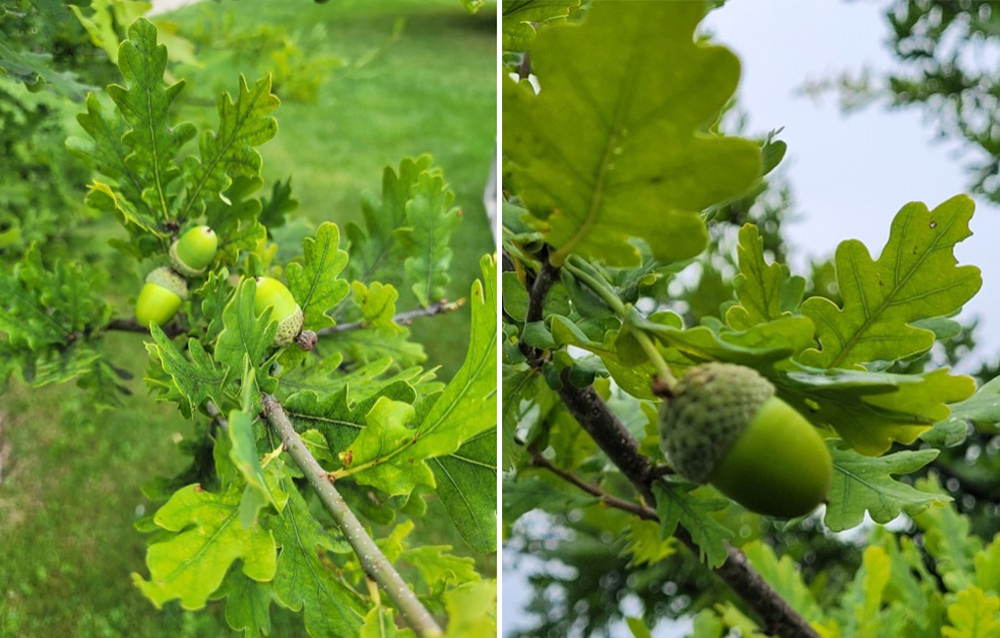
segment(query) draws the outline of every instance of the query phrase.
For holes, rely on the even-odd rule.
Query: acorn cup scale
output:
[[[196,277],[202,275],[214,259],[218,248],[218,238],[214,231],[208,226],[198,226],[189,230],[171,245],[169,252],[172,267],[177,272],[186,277]]]
[[[137,322],[147,328],[152,322],[162,327],[173,319],[187,295],[187,286],[184,279],[166,267],[161,267],[150,272],[136,302],[135,315]]]
[[[257,277],[254,309],[256,314],[260,316],[268,307],[272,308],[271,318],[278,322],[278,329],[274,339],[274,346],[280,348],[288,345],[297,337],[302,330],[304,319],[303,312],[288,289],[281,282],[269,277]]]
[[[819,433],[802,415],[775,395],[773,385],[751,368],[731,364],[709,363],[690,368],[673,389],[673,396],[664,401],[660,414],[661,447],[679,474],[696,483],[710,483],[723,493],[751,511],[779,518],[790,518],[807,514],[824,500],[832,479],[832,461]]]

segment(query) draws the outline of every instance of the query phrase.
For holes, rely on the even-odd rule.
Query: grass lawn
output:
[[[293,192],[302,204],[294,214],[314,225],[331,220],[344,230],[348,222],[361,222],[360,195],[366,191],[380,192],[383,167],[430,152],[456,194],[456,203],[463,211],[463,222],[453,237],[452,278],[448,298],[467,297],[473,280],[480,276],[478,260],[494,246],[481,199],[493,153],[496,130],[496,61],[495,10],[486,7],[474,16],[463,11],[458,0],[397,0],[332,2],[325,4],[240,0],[239,4],[206,2],[188,7],[168,17],[184,32],[192,30],[212,33],[218,25],[228,23],[258,45],[234,52],[217,45],[199,54],[203,69],[182,69],[190,90],[205,106],[188,108],[184,116],[216,126],[214,98],[222,90],[234,92],[239,71],[253,79],[277,68],[269,55],[259,53],[261,41],[271,42],[282,25],[301,38],[308,58],[338,59],[344,66],[315,74],[322,79],[314,102],[289,99],[290,86],[277,74],[275,91],[283,100],[275,115],[280,125],[277,137],[261,147],[266,183],[292,176]],[[448,379],[461,363],[468,337],[467,317],[449,317],[414,324],[415,338],[426,345],[429,364],[443,364],[443,375]],[[409,291],[401,290],[400,310],[418,305]],[[269,39],[259,36],[261,25],[276,25]],[[300,83],[312,79],[309,73],[294,73]]]
[[[158,19],[176,24],[181,35],[227,13],[237,30],[257,26],[286,30],[309,44],[304,57],[327,55],[345,63],[322,77],[313,103],[283,97],[277,137],[262,148],[268,183],[291,176],[300,207],[293,215],[313,225],[329,219],[342,225],[360,219],[360,192],[379,189],[383,166],[426,151],[432,153],[454,189],[465,220],[454,237],[450,298],[465,296],[478,272],[478,258],[494,246],[480,200],[493,148],[496,109],[495,10],[489,7],[470,17],[456,0],[353,0],[320,5],[243,0],[192,6]],[[185,461],[175,444],[192,430],[171,405],[155,404],[147,398],[141,381],[146,359],[140,335],[112,335],[104,344],[115,360],[135,375],[125,408],[94,415],[73,385],[32,390],[16,382],[0,399],[3,436],[11,448],[0,490],[0,638],[211,637],[232,635],[217,604],[201,612],[184,612],[174,604],[159,612],[131,584],[130,573],[144,571],[145,538],[131,527],[134,520],[152,507],[139,490],[152,477],[176,473]],[[236,51],[198,54],[202,69],[183,69],[192,94],[184,116],[215,122],[213,110],[198,103],[220,82],[231,91],[241,70],[252,80],[266,61]],[[426,345],[429,365],[444,365],[439,377],[448,379],[464,358],[468,327],[467,316],[429,318],[413,325],[415,337]],[[445,516],[432,513],[414,533],[414,542],[460,543]],[[272,609],[275,637],[305,637],[299,617]],[[495,557],[476,557],[484,573],[495,574]],[[398,304],[403,310],[416,304],[407,291]]]

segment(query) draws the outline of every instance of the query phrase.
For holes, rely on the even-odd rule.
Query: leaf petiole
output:
[[[261,467],[266,468],[269,463],[274,459],[281,455],[284,451],[284,444],[282,444],[264,456],[261,460]]]
[[[585,284],[607,304],[630,328],[637,341],[657,370],[657,375],[660,381],[670,387],[676,383],[676,379],[650,337],[645,331],[631,324],[630,319],[630,306],[626,306],[610,287],[609,283],[597,273],[579,257],[574,255],[567,259],[563,266],[578,279]]]

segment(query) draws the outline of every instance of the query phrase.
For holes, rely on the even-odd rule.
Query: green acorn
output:
[[[288,289],[281,282],[269,277],[256,277],[255,313],[259,315],[267,308],[273,308],[272,319],[278,321],[278,330],[274,339],[274,347],[283,347],[289,344],[298,336],[302,329],[304,319],[303,312]]]
[[[197,226],[188,231],[171,245],[169,252],[171,263],[174,270],[185,277],[196,277],[204,273],[206,268],[214,259],[218,246],[218,238],[214,231],[208,226]]]
[[[780,518],[789,518],[807,514],[824,500],[832,479],[832,462],[828,451],[816,429],[799,413],[775,395],[773,385],[755,371],[743,366],[720,363],[707,363],[689,369],[672,390],[673,396],[663,402],[660,414],[661,447],[680,476],[697,483],[710,483],[722,492],[751,511]]]
[[[136,320],[143,326],[148,327],[150,323],[155,323],[161,327],[173,319],[187,295],[187,286],[184,279],[167,267],[160,267],[150,272],[136,302],[135,311]]]

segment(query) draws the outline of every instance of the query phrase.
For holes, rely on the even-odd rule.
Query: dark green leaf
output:
[[[678,525],[682,525],[690,534],[692,539],[699,547],[701,559],[711,568],[717,567],[726,561],[728,554],[726,541],[732,537],[732,532],[717,521],[711,514],[725,507],[726,501],[722,499],[705,499],[691,494],[692,486],[664,482],[653,484],[653,491],[656,498],[656,507],[661,526],[661,532],[664,538],[668,538],[676,532]]]
[[[497,431],[495,427],[466,440],[460,448],[452,454],[431,459],[430,465],[435,477],[436,491],[462,537],[475,550],[482,553],[496,552],[497,451],[496,444]]]
[[[886,524],[904,511],[911,516],[918,514],[933,503],[951,500],[947,496],[919,491],[911,486],[893,479],[890,475],[910,474],[925,466],[938,456],[938,450],[903,451],[875,458],[865,457],[842,445],[832,441],[828,443],[834,463],[834,478],[824,521],[831,530],[840,531],[854,527],[862,522],[866,509],[876,523]]]

